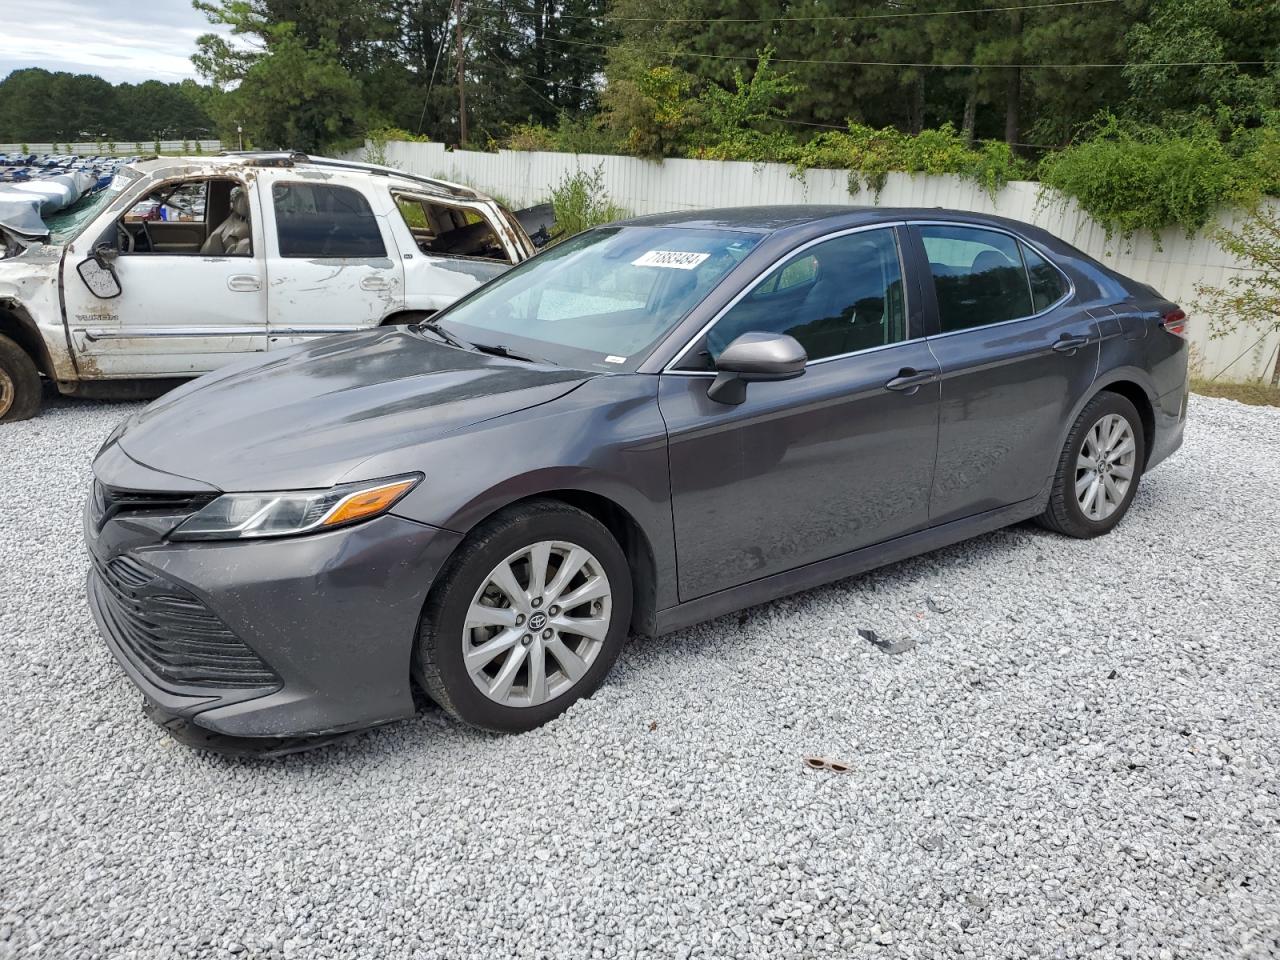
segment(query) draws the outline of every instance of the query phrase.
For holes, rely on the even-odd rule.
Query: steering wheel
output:
[[[149,232],[148,221],[144,219],[141,222],[141,226],[142,234],[146,242],[146,250],[142,252],[154,252],[155,248],[152,238]]]

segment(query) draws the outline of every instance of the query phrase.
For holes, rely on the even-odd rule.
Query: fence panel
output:
[[[1196,363],[1202,375],[1238,381],[1270,374],[1280,347],[1280,333],[1249,329],[1211,340],[1207,318],[1194,316],[1197,283],[1221,284],[1247,270],[1222,251],[1205,230],[1189,238],[1177,230],[1166,230],[1157,241],[1143,234],[1128,241],[1106,238],[1105,231],[1071,200],[1042,193],[1037,182],[1010,182],[993,198],[972,182],[949,176],[916,176],[892,172],[879,196],[864,188],[851,193],[847,171],[810,169],[802,176],[786,165],[677,159],[655,162],[630,157],[506,151],[493,152],[447,151],[442,144],[394,142],[385,146],[388,164],[412,173],[460,182],[499,196],[517,208],[547,201],[552,187],[572,172],[600,167],[611,199],[635,214],[750,204],[847,204],[952,208],[1001,215],[1040,226],[1124,274],[1151,285],[1188,308]],[[1222,212],[1216,225],[1231,226],[1242,215],[1235,210]]]

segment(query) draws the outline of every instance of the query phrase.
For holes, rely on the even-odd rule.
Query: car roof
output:
[[[383,176],[398,181],[401,187],[459,199],[488,199],[484,194],[470,187],[444,180],[412,174],[386,166],[325,157],[317,157],[290,151],[267,152],[226,152],[221,154],[172,157],[148,157],[129,165],[145,175],[177,167],[207,173],[227,172],[249,168],[284,168],[303,173],[331,175],[336,172]]]
[[[907,221],[948,221],[1012,230],[1025,236],[1044,239],[1051,235],[1031,224],[989,214],[933,207],[882,207],[853,205],[799,204],[798,205],[748,206],[678,211],[631,218],[616,225],[664,226],[694,229],[719,229],[768,235],[777,233],[804,230],[822,225],[822,232],[850,227]]]

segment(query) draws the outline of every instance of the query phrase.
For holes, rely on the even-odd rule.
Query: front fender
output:
[[[650,544],[657,572],[657,600],[659,608],[675,603],[675,565],[665,427],[656,403],[657,377],[635,374],[601,376],[552,401],[478,424],[413,449],[400,451],[362,465],[363,472],[372,477],[420,470],[426,477],[393,511],[401,516],[466,535],[490,515],[516,501],[560,491],[585,493],[608,500],[632,518]]]

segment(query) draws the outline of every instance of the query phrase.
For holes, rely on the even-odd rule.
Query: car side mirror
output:
[[[717,375],[707,394],[714,401],[729,404],[740,404],[745,401],[747,383],[755,381],[776,381],[794,379],[804,373],[807,359],[803,346],[791,336],[784,334],[760,332],[747,332],[734,339],[721,353],[715,363]]]
[[[82,280],[90,291],[95,296],[101,299],[111,299],[121,295],[122,289],[115,268],[115,261],[119,251],[107,244],[101,244],[94,248],[90,257],[79,263],[76,268]]]

